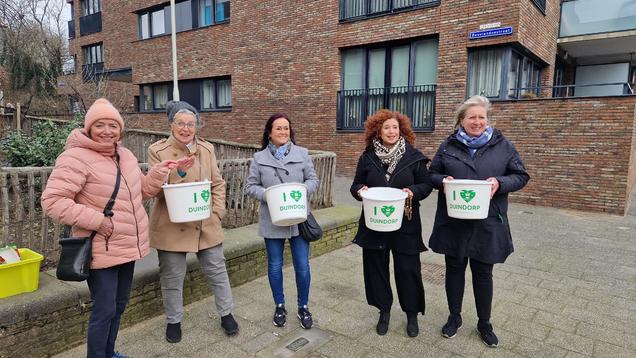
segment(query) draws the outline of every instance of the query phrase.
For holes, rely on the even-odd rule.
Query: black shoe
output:
[[[182,337],[181,324],[179,323],[168,323],[166,329],[166,340],[170,343],[176,343],[180,342]]]
[[[221,317],[221,325],[224,330],[225,334],[230,336],[238,333],[239,329],[238,323],[237,323],[232,315],[233,314],[228,314],[228,315]]]
[[[407,313],[407,324],[406,328],[407,334],[410,337],[414,337],[418,336],[419,332],[419,328],[418,324],[417,313]]]
[[[452,314],[448,317],[447,323],[443,326],[442,331],[442,336],[446,338],[454,338],[459,328],[461,328],[463,323],[460,315],[456,315]]]
[[[479,320],[477,329],[483,342],[489,347],[493,348],[498,347],[498,339],[494,332],[491,324],[487,321],[483,321]]]
[[[305,329],[309,329],[313,326],[313,321],[311,313],[308,311],[307,306],[302,306],[304,307],[299,307],[298,310],[297,316],[300,322],[301,327]]]
[[[378,322],[376,326],[376,330],[377,334],[382,336],[386,334],[388,330],[390,318],[390,312],[380,312],[380,314]]]
[[[273,325],[277,327],[284,327],[286,323],[286,316],[287,312],[284,306],[284,304],[278,304],[275,309],[275,311],[273,317]]]

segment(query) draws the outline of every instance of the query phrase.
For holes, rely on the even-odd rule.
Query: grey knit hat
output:
[[[168,124],[172,124],[177,113],[182,112],[191,112],[195,117],[197,126],[201,126],[200,116],[197,110],[193,106],[186,102],[182,101],[169,101],[166,105],[166,112],[168,116]]]

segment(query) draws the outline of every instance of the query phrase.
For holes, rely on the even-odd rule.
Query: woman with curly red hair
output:
[[[427,164],[430,160],[414,147],[415,137],[408,117],[400,113],[381,109],[365,121],[365,134],[366,148],[358,162],[355,177],[350,189],[354,198],[361,200],[361,192],[371,187],[390,187],[399,189],[407,193],[412,202],[412,216],[403,219],[401,228],[392,232],[377,232],[366,227],[363,211],[360,217],[358,231],[353,242],[362,247],[363,253],[363,271],[367,303],[381,310],[376,330],[379,335],[387,334],[393,297],[390,283],[389,260],[389,252],[393,255],[394,272],[400,306],[407,316],[406,330],[409,337],[416,337],[419,332],[417,316],[425,313],[425,301],[421,270],[420,253],[427,250],[423,242],[419,209],[419,201],[427,197],[433,189],[429,185]]]

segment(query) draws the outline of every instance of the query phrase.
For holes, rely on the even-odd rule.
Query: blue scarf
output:
[[[278,160],[281,161],[285,159],[285,158],[289,153],[291,147],[290,143],[292,142],[290,141],[278,147],[275,145],[270,141],[268,145],[268,148],[273,156]]]
[[[477,150],[485,145],[492,137],[493,131],[493,127],[488,126],[484,132],[478,137],[470,137],[461,126],[455,136],[457,140],[468,146],[471,157],[475,157],[474,156]]]

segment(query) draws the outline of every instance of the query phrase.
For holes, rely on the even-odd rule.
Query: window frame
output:
[[[171,19],[169,10],[170,4],[163,4],[151,7],[137,11],[137,36],[138,40],[144,40],[162,36],[170,35],[171,31]],[[217,0],[211,0],[211,23],[207,24],[203,24],[201,13],[202,7],[206,0],[183,0],[175,2],[175,7],[185,2],[189,2],[190,14],[190,25],[182,29],[176,29],[177,33],[188,31],[215,25],[228,23],[230,21],[231,5],[228,6],[228,13],[224,20],[216,21],[217,13],[217,5],[221,3]],[[156,34],[152,32],[153,23],[152,18],[152,14],[159,11],[163,11],[164,32]],[[143,15],[148,17],[146,31],[149,35],[144,38],[144,25],[142,19]],[[231,4],[231,0],[223,1]]]
[[[430,132],[434,131],[435,123],[435,105],[433,100],[431,112],[432,116],[430,126],[414,126],[416,119],[412,118],[415,112],[413,94],[416,86],[432,86],[432,91],[427,90],[421,93],[433,92],[436,98],[437,79],[434,83],[426,84],[415,84],[416,53],[418,44],[424,41],[431,40],[435,41],[437,46],[436,79],[438,75],[439,65],[439,37],[435,36],[428,36],[388,42],[345,48],[340,48],[340,93],[345,90],[345,71],[344,58],[347,52],[363,50],[362,73],[362,86],[361,91],[368,91],[379,87],[369,87],[370,72],[370,54],[373,50],[384,49],[384,77],[382,90],[382,94],[371,94],[371,96],[380,95],[386,97],[391,102],[390,96],[405,93],[409,99],[407,99],[405,110],[400,112],[406,114],[411,119],[414,132]],[[408,45],[408,53],[407,84],[393,87],[392,84],[392,77],[394,50]],[[346,127],[340,128],[338,124],[337,132],[358,132],[364,129],[354,127]],[[367,112],[371,101],[367,98],[366,102],[361,105],[365,108],[363,111],[367,116],[372,114]],[[395,88],[406,87],[406,92],[387,92],[387,89]],[[337,123],[341,121],[340,114],[340,109],[338,109],[337,118]],[[384,98],[383,106],[387,104]],[[353,87],[347,90],[355,90]],[[365,118],[362,123],[367,119]]]
[[[405,6],[393,6],[395,2],[400,0],[388,0],[388,2],[386,10],[371,12],[370,7],[370,0],[357,0],[364,4],[363,5],[364,9],[361,14],[347,17],[344,17],[344,9],[346,1],[356,1],[354,0],[339,0],[339,22],[343,23],[362,20],[409,11],[438,6],[441,4],[441,0],[425,0],[426,2],[419,4],[412,4]],[[417,2],[417,0],[408,0],[411,2]]]
[[[468,53],[466,86],[465,91],[466,98],[475,95],[479,95],[479,93],[473,94],[470,93],[471,81],[471,70],[474,63],[474,53],[478,51],[497,49],[501,49],[501,66],[499,80],[500,89],[498,96],[485,96],[493,101],[504,100],[518,100],[526,93],[531,92],[531,90],[518,90],[523,93],[516,95],[511,95],[511,89],[515,89],[541,86],[541,77],[546,66],[533,56],[528,54],[524,54],[525,51],[509,45],[495,45],[497,46],[470,47]],[[517,87],[511,88],[508,82],[508,76],[512,63],[513,53],[520,58],[520,64],[517,70],[517,78],[516,76]],[[536,86],[525,86],[523,82],[523,70],[527,63],[531,64],[532,73],[530,81],[532,85],[535,71],[538,69],[538,74]],[[532,93],[539,94],[541,88],[538,88]]]
[[[93,65],[97,64],[104,63],[104,54],[103,41],[98,43],[90,44],[82,47],[83,61],[83,65]],[[97,61],[98,57],[101,61]],[[99,53],[97,52],[99,48]],[[87,61],[87,59],[91,61]],[[93,59],[96,61],[92,61]]]
[[[96,13],[101,12],[101,0],[81,0],[80,2],[81,12],[81,16],[88,16]]]
[[[179,86],[182,93],[184,92],[184,88],[181,88],[183,83],[185,88],[186,83],[189,85],[195,84],[198,88],[199,103],[198,105],[191,103],[196,107],[199,112],[230,112],[232,109],[232,98],[230,94],[230,106],[220,106],[218,103],[217,86],[217,82],[222,81],[229,81],[230,85],[230,93],[231,93],[232,86],[231,75],[225,75],[223,76],[209,77],[185,80],[180,82]],[[144,113],[148,113],[165,111],[165,107],[161,108],[156,106],[155,92],[155,88],[159,86],[167,86],[168,95],[167,97],[167,101],[172,100],[173,86],[173,82],[157,82],[155,83],[151,83],[139,84],[139,102],[138,111]],[[204,108],[203,95],[203,91],[204,83],[208,81],[212,81],[212,91],[214,108]],[[149,89],[150,97],[146,96],[144,92],[145,87]],[[146,108],[147,98],[150,98],[149,104],[151,108]],[[196,98],[192,100],[196,103]]]

